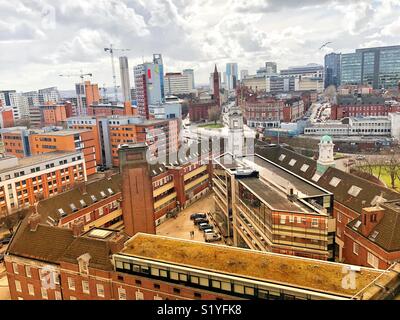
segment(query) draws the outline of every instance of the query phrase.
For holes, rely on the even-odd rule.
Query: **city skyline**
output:
[[[102,86],[112,87],[112,77],[109,56],[103,51],[111,42],[117,48],[131,48],[127,55],[132,78],[134,66],[151,59],[153,52],[163,53],[165,72],[174,72],[189,68],[194,69],[196,84],[207,84],[209,75],[215,63],[223,71],[227,62],[237,63],[239,71],[246,68],[251,75],[267,61],[276,61],[279,69],[310,63],[323,64],[324,55],[331,52],[349,53],[359,48],[400,44],[400,19],[395,15],[396,9],[400,9],[400,4],[390,0],[374,1],[305,1],[298,3],[287,1],[283,4],[274,0],[245,2],[192,1],[187,4],[180,1],[159,2],[153,1],[95,1],[61,3],[57,1],[8,2],[0,0],[0,47],[2,51],[0,88],[21,91],[37,90],[42,87],[56,86],[61,90],[71,90],[78,79],[58,77],[63,73],[76,73],[80,70],[93,73],[92,81]],[[328,41],[332,42],[320,50],[320,46]],[[224,12],[223,17],[217,12]]]

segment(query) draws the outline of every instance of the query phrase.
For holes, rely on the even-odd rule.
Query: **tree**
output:
[[[213,121],[215,125],[220,119],[221,113],[219,107],[216,106],[209,109],[208,114],[209,121]]]
[[[398,154],[397,156],[393,153],[389,160],[386,160],[384,170],[388,175],[390,179],[390,187],[393,189],[397,188],[396,187],[396,181],[400,179],[400,160],[398,160]]]

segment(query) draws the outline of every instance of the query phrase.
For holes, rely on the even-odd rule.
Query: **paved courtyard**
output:
[[[190,220],[190,215],[194,213],[206,213],[214,211],[214,204],[213,195],[212,193],[205,196],[180,212],[176,218],[172,218],[164,222],[159,226],[157,228],[157,234],[167,236],[178,238],[187,239],[191,240],[190,233],[192,231],[194,231],[194,238],[192,240],[205,242],[202,230],[201,232],[194,224],[192,220]]]

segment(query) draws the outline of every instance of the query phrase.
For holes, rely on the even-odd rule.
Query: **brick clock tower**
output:
[[[219,87],[220,82],[219,75],[217,70],[217,66],[215,64],[215,67],[213,75],[213,97],[217,104],[219,108],[221,106],[220,99],[220,85]]]
[[[122,177],[122,202],[123,218],[125,227],[125,231],[130,237],[139,232],[154,234],[156,233],[154,216],[153,191],[149,165],[146,158],[148,147],[146,143],[139,143],[122,146],[118,151],[120,166],[120,170]]]

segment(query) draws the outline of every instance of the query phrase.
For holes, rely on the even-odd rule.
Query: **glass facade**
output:
[[[341,84],[357,84],[361,83],[362,58],[361,54],[357,53],[351,53],[349,54],[342,54],[341,59]]]
[[[362,49],[358,49],[355,53],[343,54],[341,58],[341,84],[363,84],[370,85],[375,89],[388,88],[392,88],[397,86],[400,80],[400,46],[394,46],[390,47],[370,48]]]
[[[340,68],[341,54],[331,53],[325,56],[325,72],[324,87],[326,88],[331,85],[333,85],[337,88],[340,84]]]

